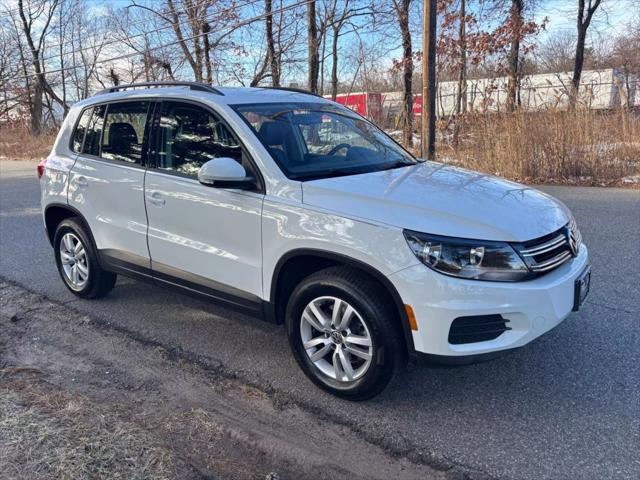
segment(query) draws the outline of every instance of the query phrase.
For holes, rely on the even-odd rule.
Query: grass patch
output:
[[[170,451],[156,444],[147,431],[120,418],[118,412],[97,406],[84,397],[54,390],[40,382],[4,381],[0,389],[0,470],[4,478],[37,480],[54,478],[59,479],[100,478],[135,480],[154,478],[158,479],[175,478],[185,473]]]
[[[600,112],[589,110],[568,111],[522,112],[484,115],[470,114],[461,119],[458,145],[454,145],[451,124],[439,147],[439,153],[445,160],[464,167],[526,182],[576,183],[598,185],[613,185],[625,183],[624,179],[640,175],[640,116],[636,113],[623,110]]]
[[[27,127],[19,122],[12,124],[2,124],[0,127],[0,159],[21,160],[39,160],[47,156],[50,152],[54,144],[57,134],[57,130],[51,130],[37,136],[32,135]]]

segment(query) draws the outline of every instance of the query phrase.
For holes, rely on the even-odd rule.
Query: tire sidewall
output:
[[[100,268],[97,259],[91,238],[86,233],[80,223],[73,219],[68,219],[62,221],[56,230],[54,238],[54,252],[57,268],[65,286],[73,293],[81,297],[85,297],[90,296],[95,287]],[[60,245],[62,238],[66,233],[72,233],[77,236],[82,243],[85,250],[89,269],[89,277],[87,282],[81,289],[77,289],[71,286],[68,282],[62,265],[60,251]]]
[[[367,301],[365,296],[349,283],[336,278],[318,280],[306,279],[293,292],[286,310],[286,325],[289,342],[295,357],[305,374],[316,384],[332,393],[343,397],[357,399],[365,399],[378,393],[388,382],[395,369],[395,357],[392,347],[385,334],[385,323],[391,319],[385,318],[379,318],[385,314],[380,312]],[[303,310],[310,301],[321,296],[332,296],[342,299],[350,304],[359,312],[369,331],[372,339],[374,357],[366,373],[359,379],[346,385],[326,375],[317,368],[310,359],[303,346],[300,333],[300,324]]]

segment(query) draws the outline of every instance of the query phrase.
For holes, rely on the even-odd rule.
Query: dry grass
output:
[[[0,390],[0,473],[1,478],[38,480],[54,478],[59,479],[98,478],[123,479],[176,478],[177,473],[183,470],[176,458],[167,450],[158,445],[147,431],[121,418],[118,412],[96,405],[84,397],[55,390],[39,382],[5,381]]]
[[[5,124],[0,125],[0,159],[23,160],[40,160],[48,155],[54,143],[58,131],[53,130],[38,136],[31,135],[27,126],[21,123]]]
[[[444,159],[465,167],[525,182],[548,182],[605,185],[624,184],[623,179],[640,175],[640,118],[637,113],[622,111],[605,112],[585,111],[546,111],[548,112],[478,115],[468,115],[462,123],[459,145],[456,149],[448,142],[441,142],[439,153]]]
[[[439,159],[465,167],[529,183],[568,183],[594,185],[623,185],[629,182],[640,186],[640,114],[621,110],[604,112],[589,110],[572,111],[549,111],[533,113],[521,112],[509,114],[469,114],[461,121],[459,143],[457,147],[452,146],[452,134],[453,124],[443,127],[437,147]],[[52,131],[40,136],[32,136],[24,124],[8,125],[0,125],[0,159],[40,159],[48,154],[55,140],[56,132]]]

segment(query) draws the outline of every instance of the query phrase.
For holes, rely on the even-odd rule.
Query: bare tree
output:
[[[306,30],[305,21],[306,11],[299,9],[289,9],[285,7],[282,0],[265,0],[264,18],[265,22],[265,32],[261,32],[252,25],[243,30],[240,34],[242,38],[242,44],[238,48],[239,55],[246,59],[230,72],[230,77],[235,81],[243,85],[256,86],[268,80],[274,86],[280,86],[282,82],[282,77],[288,73],[291,67],[302,74],[302,65],[307,63],[307,46],[299,41],[301,36]],[[242,45],[259,45],[265,40],[266,45],[264,51],[248,53]],[[266,23],[270,19],[271,27]]]
[[[373,16],[374,9],[373,5],[363,4],[359,6],[352,0],[326,0],[323,2],[324,18],[323,24],[326,30],[331,30],[331,77],[330,82],[332,99],[335,100],[338,92],[338,74],[339,52],[339,41],[343,32],[343,28],[350,23],[357,17],[362,16]]]
[[[33,134],[39,134],[42,128],[43,108],[43,97],[45,93],[49,95],[64,108],[66,113],[67,106],[53,90],[45,78],[44,66],[41,57],[49,27],[54,16],[59,0],[53,0],[49,3],[45,2],[34,7],[25,9],[24,0],[18,0],[18,12],[22,25],[22,32],[27,43],[31,56],[31,62],[35,78],[30,105],[31,122],[30,129]],[[36,28],[36,22],[41,23],[42,27]]]
[[[559,31],[554,33],[550,33],[540,48],[537,56],[537,60],[539,64],[539,69],[546,73],[568,72],[573,69],[575,58],[575,34],[565,31]]]
[[[403,141],[404,145],[410,148],[413,144],[413,70],[414,70],[412,44],[409,19],[411,0],[392,0],[402,39],[402,54],[403,106]]]
[[[267,56],[270,65],[272,84],[275,87],[280,86],[280,66],[279,57],[276,53],[274,37],[272,7],[272,0],[265,0],[265,12],[266,16],[265,20],[266,24]]]
[[[456,114],[459,115],[467,111],[467,96],[466,92],[467,80],[467,46],[466,27],[467,21],[466,0],[460,0],[459,13],[459,48],[460,50],[458,84],[456,103]]]
[[[307,3],[307,31],[308,53],[308,90],[314,93],[318,93],[319,61],[319,39],[316,12],[316,1],[314,0]]]
[[[240,24],[236,22],[234,27],[228,24],[238,19],[238,9],[236,3],[219,0],[167,0],[164,9],[136,3],[134,0],[131,6],[147,10],[155,14],[172,28],[181,51],[192,71],[196,82],[213,82],[214,69],[212,60],[215,50],[224,47],[229,50],[233,47],[233,43],[230,39],[233,32],[238,29]],[[218,32],[214,37],[213,32]]]
[[[117,73],[119,81],[124,77],[126,82],[132,82],[141,79],[149,81],[175,80],[174,72],[176,68],[180,69],[186,60],[179,47],[171,44],[173,40],[170,32],[165,33],[168,28],[164,20],[148,10],[126,8],[121,11],[113,12],[110,19],[114,24],[118,41],[127,46],[131,50],[138,53],[142,61],[142,69],[139,68],[140,61],[128,62],[126,68],[120,64],[111,68]],[[207,62],[207,77],[212,75],[210,62]],[[114,79],[110,72],[107,76],[112,83]],[[208,42],[204,42],[206,51]],[[170,45],[165,47],[162,43],[167,43]],[[143,25],[140,30],[137,25]],[[98,78],[98,83],[103,83]]]
[[[517,95],[519,79],[520,49],[520,45],[523,22],[524,0],[512,0],[510,10],[509,23],[513,32],[511,40],[508,61],[508,76],[507,99],[507,110],[514,111],[517,104]]]
[[[592,20],[594,14],[600,5],[602,0],[578,0],[577,33],[575,60],[572,81],[572,90],[570,100],[572,106],[576,105],[577,98],[584,61],[585,46],[587,31]]]

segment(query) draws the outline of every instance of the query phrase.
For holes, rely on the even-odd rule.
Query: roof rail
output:
[[[141,88],[150,88],[155,87],[157,88],[175,86],[181,86],[188,87],[193,90],[203,91],[220,95],[224,95],[221,91],[211,86],[201,83],[184,81],[172,81],[168,82],[148,82],[138,83],[119,85],[107,88],[98,92],[96,95],[99,95],[128,89]]]
[[[299,88],[289,87],[282,87],[266,86],[262,86],[258,88],[263,88],[275,90],[280,90],[306,94],[314,96],[321,98],[325,98],[320,95],[316,93]]]

